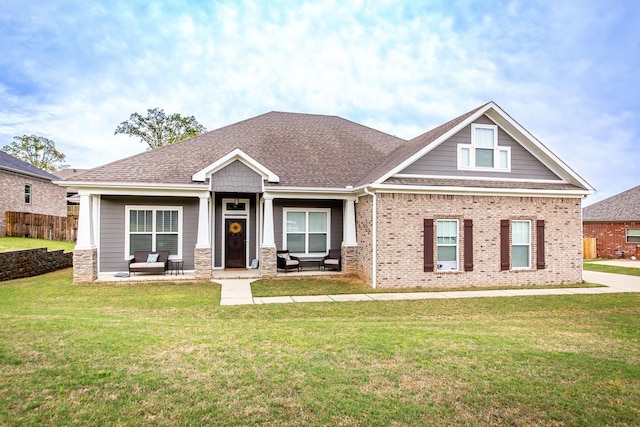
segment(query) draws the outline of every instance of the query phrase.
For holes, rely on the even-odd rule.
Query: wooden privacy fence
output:
[[[77,238],[77,227],[78,217],[74,216],[64,217],[31,213],[6,211],[6,235],[9,237],[27,237],[51,240],[75,242]]]
[[[597,242],[596,238],[583,238],[583,259],[596,259],[597,257],[597,248],[596,244]]]

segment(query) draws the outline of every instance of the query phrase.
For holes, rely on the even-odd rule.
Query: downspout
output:
[[[376,216],[377,208],[377,199],[376,194],[369,191],[367,187],[364,187],[364,192],[368,195],[372,196],[372,249],[372,288],[377,288],[377,214]]]

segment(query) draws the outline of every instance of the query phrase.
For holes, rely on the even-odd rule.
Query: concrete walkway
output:
[[[566,295],[589,294],[603,294],[627,292],[640,292],[640,277],[587,271],[583,271],[583,277],[586,282],[601,284],[607,286],[602,288],[580,288],[526,289],[455,291],[400,293],[384,293],[302,296],[252,297],[250,283],[257,279],[217,280],[222,285],[221,298],[221,305],[267,304],[274,303],[334,302],[357,301],[378,301],[456,298],[526,296],[537,295]]]

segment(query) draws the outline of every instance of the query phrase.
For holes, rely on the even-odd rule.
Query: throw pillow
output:
[[[147,263],[153,263],[158,262],[159,254],[149,254],[147,259]]]

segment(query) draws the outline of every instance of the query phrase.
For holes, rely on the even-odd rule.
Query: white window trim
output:
[[[460,234],[460,222],[458,219],[446,218],[440,218],[435,220],[435,227],[436,251],[435,255],[436,263],[436,271],[459,271],[459,264],[460,254],[459,250]],[[440,221],[455,222],[456,224],[456,242],[454,245],[450,244],[438,244],[438,224]],[[455,246],[456,260],[456,266],[455,270],[451,269],[439,269],[438,253],[438,249],[440,246],[445,247],[451,247]]]
[[[132,205],[125,205],[125,244],[124,259],[127,260],[130,258],[129,251],[130,253],[130,211],[134,210],[149,210],[153,211],[152,220],[152,250],[156,250],[156,234],[165,234],[167,233],[159,233],[155,231],[156,211],[167,211],[178,210],[178,255],[171,255],[172,258],[183,259],[182,247],[183,235],[183,206],[164,206]]]
[[[512,270],[532,270],[532,225],[533,221],[529,220],[511,220],[511,229],[512,229],[510,254],[511,258]],[[517,244],[517,245],[513,243],[513,222],[524,222],[528,223],[529,235],[529,240],[528,244]],[[528,246],[529,249],[528,254],[528,266],[517,267],[513,266],[513,258],[514,260],[513,250],[514,246]]]
[[[283,208],[283,227],[282,231],[283,249],[287,251],[287,216],[288,212],[305,212],[305,243],[306,253],[292,253],[293,255],[304,256],[323,256],[328,254],[329,249],[331,249],[330,245],[331,241],[331,208]],[[310,234],[308,225],[309,219],[309,214],[314,212],[323,212],[327,214],[327,239],[326,244],[327,252],[309,252],[309,234]]]
[[[625,231],[625,239],[626,243],[632,244],[636,244],[640,243],[639,241],[629,241],[629,237],[633,237],[636,238],[640,236],[640,229],[634,228],[627,228]],[[630,235],[629,232],[631,231],[635,232],[634,233]]]
[[[486,171],[491,172],[511,172],[511,147],[498,145],[498,125],[475,124],[471,124],[471,144],[457,144],[457,166],[458,170]],[[475,138],[475,130],[479,128],[482,129],[492,129],[494,132],[494,142],[493,146],[494,156],[494,167],[475,167],[475,153],[477,148],[488,149],[484,147],[476,147]],[[467,166],[462,164],[462,150],[466,148],[469,152],[469,165]],[[507,168],[500,168],[500,153],[507,153]]]
[[[32,204],[33,192],[33,188],[31,184],[25,184],[24,187],[24,203],[27,204]],[[27,202],[27,194],[29,199]],[[28,188],[28,192],[27,190]]]

